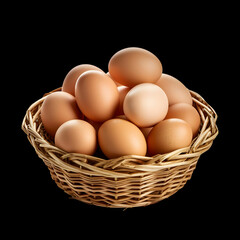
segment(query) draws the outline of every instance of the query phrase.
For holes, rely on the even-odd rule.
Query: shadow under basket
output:
[[[62,90],[59,88],[49,93],[31,105],[27,111],[22,123],[22,129],[27,135],[28,139],[38,155],[49,169],[52,178],[56,183],[58,187],[62,189],[73,198],[86,203],[104,207],[119,208],[127,208],[145,206],[156,203],[171,196],[184,186],[186,182],[190,179],[201,154],[207,151],[211,146],[218,133],[218,129],[216,123],[217,115],[213,108],[198,94],[190,90],[194,107],[198,110],[201,120],[201,126],[198,134],[193,140],[189,147],[181,149],[162,155],[159,154],[152,157],[145,157],[132,155],[124,156],[114,159],[106,159],[102,156],[91,156],[82,154],[68,153],[56,147],[53,142],[46,133],[42,124],[40,111],[43,102],[47,95],[55,91]]]

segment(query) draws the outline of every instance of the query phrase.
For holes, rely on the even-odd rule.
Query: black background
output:
[[[47,229],[53,232],[91,234],[98,233],[100,237],[110,234],[111,230],[115,231],[115,236],[128,234],[163,234],[169,226],[168,235],[178,232],[179,236],[190,235],[190,229],[202,235],[224,231],[223,225],[227,222],[226,214],[231,213],[230,206],[225,202],[228,197],[226,193],[227,184],[222,173],[222,165],[226,152],[226,123],[227,119],[223,105],[227,103],[223,97],[224,86],[222,82],[226,80],[226,54],[232,51],[230,43],[225,41],[222,37],[230,34],[231,30],[225,24],[225,19],[222,14],[224,10],[218,11],[213,8],[201,9],[198,13],[194,8],[186,14],[176,9],[174,13],[169,8],[166,15],[162,16],[158,8],[151,14],[147,8],[148,16],[143,10],[127,17],[124,11],[114,12],[107,17],[98,9],[96,17],[89,7],[85,10],[82,8],[72,14],[73,18],[63,17],[63,11],[53,17],[52,13],[58,13],[55,8],[37,13],[35,12],[25,15],[14,25],[12,41],[5,50],[9,51],[7,62],[9,68],[7,72],[9,79],[14,79],[14,92],[16,99],[16,108],[10,113],[14,121],[15,149],[11,148],[10,168],[12,172],[11,176],[12,184],[8,187],[7,198],[11,203],[9,224],[23,224],[26,228],[21,228],[20,232],[26,235],[26,229],[35,229],[39,234]],[[219,117],[217,124],[219,128],[219,135],[214,142],[212,148],[201,156],[192,177],[182,189],[169,198],[151,206],[129,209],[110,209],[88,205],[69,198],[69,196],[56,186],[42,160],[38,157],[21,129],[21,123],[28,107],[45,93],[61,86],[64,77],[71,68],[79,64],[86,63],[95,65],[107,72],[108,61],[115,52],[129,46],[141,47],[151,51],[161,60],[164,72],[174,76],[184,83],[188,88],[199,93],[216,111]],[[72,8],[68,8],[64,11],[69,12]],[[85,231],[90,226],[92,231]],[[81,16],[84,12],[86,17]]]

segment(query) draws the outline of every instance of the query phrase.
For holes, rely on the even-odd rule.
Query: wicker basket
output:
[[[157,155],[153,157],[144,157],[131,155],[122,157],[115,159],[105,159],[101,155],[97,156],[92,156],[73,153],[68,153],[56,147],[51,139],[46,133],[42,124],[40,113],[41,107],[46,95],[31,105],[27,111],[22,123],[22,128],[39,157],[43,160],[50,172],[52,178],[61,189],[74,198],[83,202],[99,206],[117,208],[124,208],[144,206],[158,202],[172,195],[182,188],[191,177],[201,154],[208,150],[211,146],[218,133],[218,129],[216,125],[217,115],[213,108],[197,93],[190,91],[193,99],[194,105],[200,114],[201,120],[201,128],[198,136],[194,138],[190,147],[184,148],[162,155]],[[54,90],[59,92],[60,89]]]

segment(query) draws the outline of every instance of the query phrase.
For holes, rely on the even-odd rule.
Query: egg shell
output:
[[[140,128],[140,129],[147,140],[148,135],[152,129],[154,127],[147,127],[143,128]]]
[[[143,127],[141,128],[142,127],[139,128],[147,140],[148,133],[149,134],[153,127]],[[129,121],[125,115],[119,115],[114,118],[116,118],[123,119]]]
[[[119,86],[123,86],[121,84],[115,81],[112,77],[109,72],[105,73],[112,79],[117,86],[118,87]]]
[[[123,119],[129,121],[125,115],[123,114],[124,115],[119,115],[114,118],[116,118]]]
[[[168,110],[168,100],[166,95],[164,91],[158,86],[154,84],[150,83],[144,83],[137,85],[130,90],[125,97],[123,105],[123,111],[127,118],[139,127],[150,127],[156,124],[165,118]]]
[[[128,47],[130,48],[125,48],[115,53],[111,58],[108,65],[108,69],[110,74],[114,80],[121,84],[126,86],[131,87],[141,83],[155,83],[160,77],[162,73],[162,65],[159,59],[152,53],[142,48],[134,47]]]
[[[185,103],[179,103],[170,106],[167,114],[165,118],[165,119],[174,118],[178,118],[184,120],[189,123],[192,129],[194,138],[196,136],[199,130],[201,122],[199,113],[198,112],[192,105]]]
[[[62,86],[62,91],[67,92],[74,96],[75,96],[75,85],[78,78],[81,74],[89,70],[96,70],[102,72],[103,72],[101,69],[93,65],[89,64],[82,64],[77,66],[76,66],[69,71],[65,77]]]
[[[90,119],[84,119],[94,127],[97,132],[100,127],[102,123],[100,122],[96,122]]]
[[[98,132],[98,139],[99,145],[103,153],[109,158],[115,158],[120,157],[126,155],[136,155],[145,156],[147,149],[146,141],[144,136],[140,129],[132,123],[126,120],[120,119],[110,119],[102,124]]]
[[[159,87],[161,87],[166,94],[168,98],[169,104],[170,105],[183,102],[183,103],[187,103],[191,105],[192,105],[192,99],[191,95],[189,91],[184,84],[174,77],[170,75],[163,73],[162,74],[160,78],[156,83]]]
[[[83,120],[69,120],[61,125],[58,129],[55,135],[55,145],[60,148],[68,152],[71,152],[84,154],[93,155],[96,150],[97,144],[97,138],[96,131],[92,125],[87,122]]]
[[[130,90],[130,88],[125,86],[119,86],[117,87],[119,94],[119,105],[115,114],[116,115],[124,115],[123,108],[123,104],[125,97]]]
[[[102,122],[107,120],[113,117],[119,104],[119,93],[116,85],[111,78],[104,73],[95,70],[91,70],[81,74],[77,81],[75,91],[75,95],[77,103],[79,107],[82,112],[87,118],[92,120],[96,122]]]
[[[46,97],[46,98],[43,102],[41,110],[41,117],[43,125],[46,131],[50,136],[54,137],[55,134],[58,128],[65,122],[72,119],[81,119],[83,116],[78,107],[76,102],[75,97],[68,93],[59,91],[61,92],[56,92],[52,93]]]
[[[192,130],[190,125],[185,121],[180,119],[176,119],[172,118],[173,119],[167,119],[162,121],[155,126],[153,128],[150,132],[147,139],[148,153],[151,156],[158,154],[164,154],[182,148],[190,146],[192,139]]]

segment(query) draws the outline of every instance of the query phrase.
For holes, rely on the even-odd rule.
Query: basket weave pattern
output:
[[[101,157],[72,153],[68,153],[56,147],[52,139],[48,137],[42,124],[40,113],[41,107],[46,95],[31,105],[27,111],[22,123],[22,128],[39,157],[42,159],[49,170],[52,178],[58,186],[73,198],[89,204],[106,207],[123,208],[136,207],[149,205],[160,201],[170,196],[182,188],[191,177],[201,154],[208,150],[211,146],[218,133],[218,129],[216,125],[217,115],[213,108],[197,93],[190,91],[193,99],[194,105],[200,114],[201,120],[201,127],[198,136],[194,139],[189,147],[177,150],[166,154],[149,157],[144,157],[131,155],[113,159],[105,159]]]

